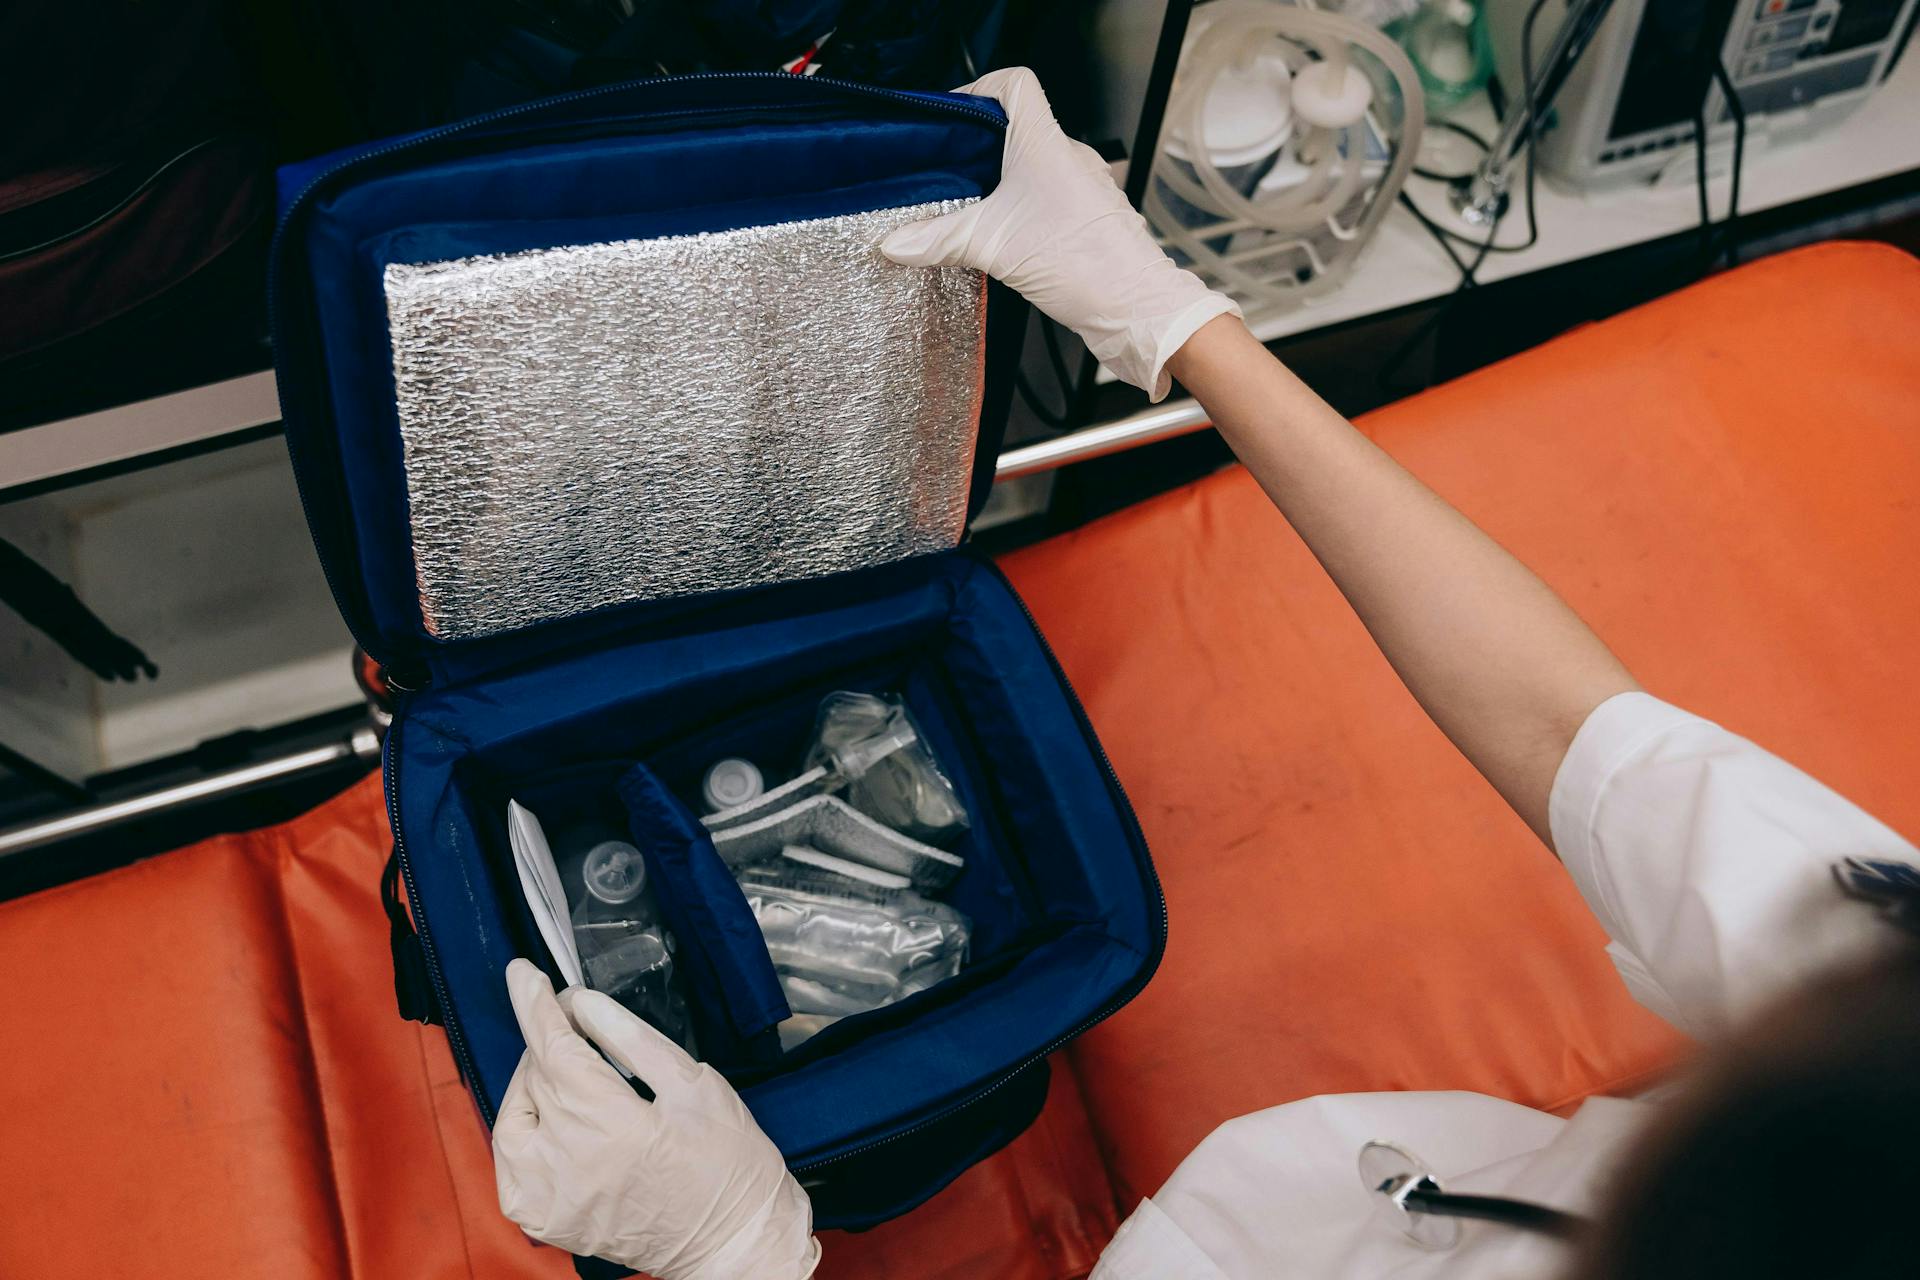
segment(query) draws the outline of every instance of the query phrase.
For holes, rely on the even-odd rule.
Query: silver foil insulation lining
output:
[[[420,611],[429,634],[444,639],[479,638],[622,603],[765,585],[868,566],[954,546],[963,534],[983,381],[985,278],[964,268],[903,268],[880,256],[875,245],[893,227],[960,207],[946,202],[708,234],[591,244],[385,268],[384,282]]]

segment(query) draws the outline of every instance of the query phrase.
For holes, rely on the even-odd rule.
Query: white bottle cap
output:
[[[622,840],[608,840],[597,845],[588,852],[581,867],[585,887],[592,896],[609,905],[622,905],[638,897],[645,885],[646,874],[643,856],[635,846]]]
[[[1260,53],[1221,71],[1209,90],[1201,110],[1201,149],[1217,168],[1235,168],[1263,161],[1281,148],[1292,132],[1291,76],[1285,61],[1277,54]],[[1186,137],[1180,121],[1169,126],[1164,144],[1167,153],[1177,159],[1192,162],[1193,140]]]
[[[703,800],[710,812],[718,812],[753,800],[764,792],[765,786],[762,772],[750,761],[739,758],[725,758],[712,765],[705,774],[702,787]]]
[[[1332,62],[1320,61],[1304,66],[1294,75],[1292,101],[1295,116],[1304,123],[1321,128],[1346,128],[1358,123],[1364,116],[1372,101],[1372,87],[1364,72],[1350,60],[1337,67]]]

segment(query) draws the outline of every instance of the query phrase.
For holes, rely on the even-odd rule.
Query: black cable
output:
[[[1476,131],[1456,121],[1445,119],[1435,119],[1427,122],[1427,128],[1445,130],[1467,139],[1479,148],[1483,156],[1491,150],[1491,144]],[[1470,169],[1466,172],[1449,174],[1437,172],[1423,168],[1416,164],[1411,171],[1414,175],[1433,181],[1450,183],[1466,181],[1472,177],[1474,170]]]
[[[1528,112],[1526,127],[1526,158],[1525,181],[1528,227],[1527,247],[1538,242],[1538,230],[1535,195],[1536,189],[1536,153],[1538,114],[1532,105],[1535,88],[1531,49],[1534,24],[1545,5],[1545,0],[1533,0],[1523,21],[1521,52],[1523,86]]]
[[[1376,383],[1382,390],[1395,397],[1413,394],[1425,388],[1419,385],[1396,386],[1391,377],[1426,337],[1435,330],[1453,303],[1458,293],[1457,289],[1455,294],[1449,295],[1426,320],[1421,322],[1381,365],[1375,375]]]
[[[1722,225],[1725,239],[1723,252],[1730,266],[1737,262],[1739,242],[1738,237],[1739,201],[1746,129],[1746,113],[1722,58],[1716,53],[1713,70],[1714,76],[1721,88],[1734,124],[1734,141],[1728,213]]]
[[[1419,1188],[1406,1193],[1404,1204],[1409,1211],[1448,1217],[1494,1222],[1563,1239],[1576,1238],[1587,1227],[1586,1219],[1544,1205],[1498,1197],[1455,1193]]]
[[[1703,88],[1702,100],[1694,113],[1696,186],[1699,222],[1699,249],[1703,271],[1711,259],[1712,218],[1708,195],[1707,130]]]
[[[1410,394],[1421,389],[1417,386],[1395,387],[1390,380],[1390,375],[1400,367],[1422,341],[1437,328],[1465,292],[1478,286],[1476,272],[1484,262],[1497,234],[1501,218],[1496,216],[1487,237],[1470,263],[1463,263],[1444,238],[1439,241],[1460,269],[1461,279],[1456,288],[1441,301],[1432,314],[1409,335],[1382,364],[1376,375],[1376,384],[1391,394]],[[1426,219],[1415,210],[1415,214],[1425,223]]]
[[[1453,247],[1456,242],[1480,252],[1518,252],[1530,247],[1532,242],[1514,246],[1502,246],[1471,238],[1443,226],[1424,212],[1403,189],[1398,196],[1399,202],[1440,245],[1463,276],[1470,274],[1470,268]],[[1446,129],[1475,143],[1484,154],[1490,152],[1491,144],[1477,132],[1455,121],[1435,119],[1428,127]],[[1416,166],[1411,170],[1416,176],[1457,186],[1471,181],[1473,171],[1462,174],[1443,174]]]
[[[1024,403],[1048,427],[1058,430],[1068,430],[1069,420],[1064,414],[1056,412],[1047,406],[1026,377],[1024,370],[1015,370],[1015,388]]]
[[[1073,407],[1075,380],[1068,370],[1065,358],[1060,346],[1054,322],[1043,315],[1039,317],[1040,327],[1048,364],[1058,392],[1064,402],[1064,408],[1055,411],[1027,377],[1024,368],[1015,371],[1015,390],[1034,415],[1051,428],[1062,431],[1072,430],[1075,420]]]
[[[1472,250],[1476,253],[1522,253],[1532,248],[1537,241],[1537,231],[1530,234],[1530,238],[1515,244],[1505,245],[1471,237],[1443,226],[1420,208],[1404,190],[1398,196],[1399,203],[1410,212],[1429,234],[1442,242],[1443,246],[1458,245]],[[1449,256],[1454,259],[1456,267],[1465,268],[1458,256],[1449,247]]]
[[[1071,400],[1076,380],[1070,373],[1059,343],[1056,325],[1049,317],[1042,315],[1039,320],[1044,346],[1055,378],[1063,394]],[[1071,405],[1064,416],[1071,419]]]
[[[1463,271],[1461,285],[1455,291],[1456,296],[1465,290],[1478,287],[1479,283],[1476,277],[1477,270],[1481,267],[1492,250],[1501,219],[1497,216],[1489,227],[1486,241],[1480,245],[1473,260]]]
[[[1398,196],[1398,201],[1433,238],[1450,259],[1464,279],[1469,273],[1468,265],[1454,247],[1453,241],[1458,240],[1465,242],[1466,238],[1443,227],[1427,216],[1403,190]]]
[[[1419,387],[1395,388],[1389,376],[1400,367],[1418,345],[1441,323],[1464,292],[1478,286],[1476,273],[1493,248],[1504,213],[1497,213],[1489,226],[1485,242],[1473,242],[1434,223],[1402,191],[1399,200],[1433,236],[1460,272],[1460,281],[1454,290],[1444,298],[1432,314],[1401,343],[1382,365],[1376,375],[1377,385],[1390,393],[1411,393]],[[1450,242],[1456,239],[1476,246],[1476,254],[1470,263],[1463,261]]]
[[[1531,48],[1534,25],[1547,0],[1532,0],[1522,25],[1521,54],[1523,89],[1521,108],[1529,113],[1525,126],[1527,239],[1517,246],[1500,246],[1495,243],[1505,210],[1495,213],[1483,242],[1473,240],[1438,224],[1417,207],[1403,190],[1397,198],[1440,245],[1460,271],[1460,283],[1393,352],[1376,373],[1376,384],[1390,393],[1419,389],[1393,387],[1389,378],[1428,335],[1435,330],[1466,291],[1478,287],[1477,272],[1492,252],[1522,252],[1538,243],[1535,152],[1537,115],[1533,108],[1534,82]],[[1472,138],[1490,151],[1490,145],[1466,128],[1442,121],[1436,123]],[[1453,246],[1455,242],[1475,248],[1472,262],[1464,262]]]
[[[1528,233],[1519,244],[1505,245],[1474,239],[1445,227],[1427,215],[1402,190],[1400,202],[1436,240],[1470,247],[1478,254],[1526,252],[1537,244],[1539,236],[1536,205],[1537,173],[1535,150],[1537,117],[1530,114],[1526,125],[1525,196]],[[1521,51],[1523,89],[1522,108],[1530,108],[1534,89],[1531,45],[1534,23],[1544,8],[1545,0],[1533,0],[1523,21]],[[1447,129],[1476,143],[1485,151],[1491,151],[1491,144],[1474,131],[1453,121],[1435,120],[1429,126]],[[1470,180],[1472,175],[1442,175],[1415,168],[1414,173],[1432,180],[1443,180],[1458,185]],[[1465,276],[1471,271],[1450,248],[1449,255]]]
[[[1714,258],[1714,227],[1709,190],[1709,153],[1710,139],[1707,116],[1707,101],[1719,67],[1719,51],[1711,42],[1713,37],[1704,28],[1693,52],[1700,75],[1697,101],[1693,115],[1695,150],[1694,158],[1698,215],[1698,242],[1699,268],[1702,274],[1711,269]]]

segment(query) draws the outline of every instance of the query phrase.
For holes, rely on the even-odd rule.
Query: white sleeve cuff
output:
[[[1920,855],[1896,833],[1797,768],[1718,726],[1636,691],[1607,700],[1583,724],[1557,773],[1549,805],[1550,830],[1567,871],[1614,944],[1608,950],[1640,1002],[1697,1035],[1721,1028],[1826,965],[1881,947],[1893,932],[1840,892],[1830,876],[1833,859],[1849,854],[1915,861]]]
[[[1611,939],[1621,939],[1624,925],[1605,862],[1598,856],[1594,824],[1607,789],[1624,767],[1676,729],[1706,722],[1641,690],[1614,695],[1595,708],[1581,726],[1556,773],[1549,800],[1549,828],[1556,851],[1582,895]]]
[[[1171,378],[1164,368],[1198,330],[1220,316],[1229,314],[1239,317],[1243,314],[1239,304],[1232,299],[1218,292],[1208,291],[1160,330],[1151,365],[1141,385],[1149,394],[1151,403],[1158,403],[1165,399],[1171,389]]]

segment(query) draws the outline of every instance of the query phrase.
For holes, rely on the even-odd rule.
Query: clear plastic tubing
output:
[[[1187,227],[1169,214],[1157,189],[1162,184],[1181,198],[1251,227],[1295,235],[1315,230],[1347,208],[1364,182],[1366,135],[1364,120],[1344,130],[1345,158],[1342,154],[1342,129],[1309,127],[1295,131],[1296,154],[1310,173],[1294,190],[1255,202],[1232,187],[1211,162],[1204,146],[1204,107],[1214,81],[1227,69],[1273,40],[1285,40],[1314,51],[1336,76],[1344,76],[1357,46],[1376,57],[1398,84],[1404,114],[1381,189],[1390,200],[1412,170],[1425,122],[1425,103],[1417,72],[1398,45],[1378,29],[1346,18],[1282,3],[1219,4],[1216,16],[1188,49],[1168,115],[1168,127],[1190,140],[1192,177],[1175,165],[1159,164],[1146,200],[1156,229],[1195,264],[1242,298],[1288,298],[1291,293],[1214,251],[1206,241],[1217,240],[1220,232],[1204,227]]]

